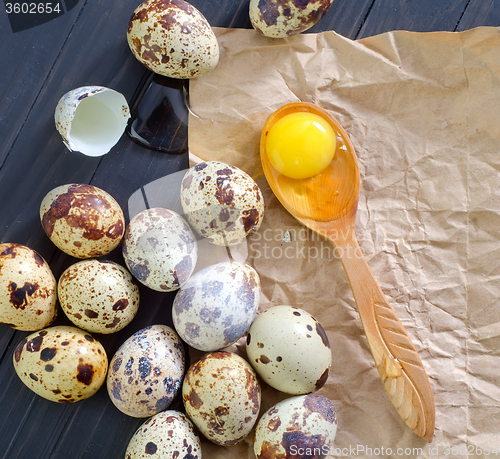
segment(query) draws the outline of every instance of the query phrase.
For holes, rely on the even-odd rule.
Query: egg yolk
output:
[[[334,157],[336,146],[336,135],[330,124],[321,116],[307,112],[299,112],[286,115],[275,123],[268,132],[266,143],[266,151],[269,161],[279,172],[288,177],[296,179],[308,178],[318,174],[328,166]]]

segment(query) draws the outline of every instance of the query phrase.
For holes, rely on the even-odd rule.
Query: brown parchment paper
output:
[[[333,32],[300,35],[284,39],[268,39],[251,30],[216,29],[221,49],[220,63],[214,71],[190,82],[189,144],[191,153],[205,160],[216,159],[237,165],[256,177],[265,195],[266,213],[261,229],[248,240],[249,261],[261,275],[263,294],[260,310],[283,303],[298,306],[312,313],[326,330],[332,347],[333,368],[326,385],[318,392],[333,400],[338,410],[338,430],[331,457],[496,457],[494,447],[500,455],[500,196],[500,36],[497,28],[481,28],[459,33],[416,33],[397,31],[353,42]],[[356,232],[373,273],[410,334],[428,374],[436,402],[436,427],[434,441],[429,445],[414,435],[399,417],[384,390],[366,342],[346,276],[329,243],[306,230],[287,213],[272,194],[262,174],[258,153],[261,129],[268,115],[285,103],[299,100],[313,102],[329,110],[343,124],[355,147],[360,165],[361,185]],[[253,458],[251,435],[244,443],[226,449],[204,442],[204,457],[211,459]],[[264,386],[262,410],[287,396]],[[234,349],[244,354],[242,341]]]

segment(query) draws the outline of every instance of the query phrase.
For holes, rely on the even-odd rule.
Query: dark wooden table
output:
[[[170,155],[146,149],[134,143],[125,134],[109,154],[96,159],[66,150],[54,126],[53,115],[58,99],[70,89],[86,85],[103,85],[119,91],[130,101],[146,71],[130,53],[126,40],[126,25],[139,0],[66,0],[67,13],[49,22],[30,29],[13,33],[4,6],[0,7],[0,242],[14,242],[26,245],[39,252],[49,263],[56,278],[75,260],[56,249],[43,232],[39,219],[39,206],[46,193],[58,185],[69,183],[89,183],[107,190],[124,209],[128,223],[127,207],[130,196],[142,186],[188,166],[187,154]],[[0,323],[0,458],[122,458],[130,438],[143,420],[130,418],[120,413],[111,403],[104,387],[90,399],[71,405],[61,405],[44,400],[27,389],[15,374],[12,364],[12,354],[15,347],[29,333],[16,331]],[[483,25],[500,26],[500,0],[336,0],[328,13],[310,32],[333,30],[351,39],[357,39],[392,30],[431,31],[460,31]],[[170,310],[173,294],[160,294],[141,287],[141,312],[127,328],[113,335],[102,336],[101,340],[110,358],[124,340],[134,332],[152,323],[171,323]],[[248,13],[248,0],[192,0],[192,4],[204,14],[212,26],[251,28]],[[119,248],[106,257],[123,264]],[[61,312],[56,324],[70,324]]]

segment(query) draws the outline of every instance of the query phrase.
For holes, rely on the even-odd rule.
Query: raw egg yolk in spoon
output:
[[[307,112],[297,112],[286,115],[280,119],[270,128],[266,140],[266,152],[269,160],[275,169],[286,176],[295,179],[303,179],[311,177],[320,173],[329,165],[335,155],[336,145],[336,137],[335,132],[327,120],[318,115]]]

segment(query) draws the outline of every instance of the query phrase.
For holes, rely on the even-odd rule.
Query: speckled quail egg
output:
[[[213,351],[221,349],[235,342],[246,333],[255,317],[260,300],[260,280],[256,271],[251,267],[245,264],[234,262],[222,262],[205,268],[195,273],[179,291],[174,300],[172,311],[174,327],[185,342],[196,349],[206,351]]]
[[[33,391],[42,397],[52,401],[64,403],[78,402],[95,394],[105,381],[108,363],[106,353],[101,343],[84,331],[72,326],[53,326],[30,335],[19,343],[14,352],[13,361],[15,370],[22,382]]]
[[[65,253],[76,258],[90,258],[97,257],[107,254],[117,247],[121,240],[125,229],[125,222],[123,212],[119,205],[111,195],[98,187],[86,184],[69,184],[57,187],[49,192],[42,201],[40,209],[40,217],[44,231],[54,244]]]
[[[198,234],[208,239],[216,245],[229,246],[242,243],[251,231],[256,231],[261,225],[264,213],[264,200],[260,189],[254,180],[243,171],[231,165],[215,161],[206,161],[191,168],[186,172],[181,185],[181,202],[183,210],[189,222]]]
[[[310,394],[291,397],[280,402],[268,410],[260,419],[255,431],[254,442],[254,452],[257,459],[304,458],[322,458],[329,457],[337,429],[337,419],[335,406],[328,398],[315,394]]]
[[[112,402],[122,412],[132,417],[149,417],[167,408],[175,397],[180,389],[185,368],[185,357],[183,345],[175,331],[166,325],[152,325],[137,332],[127,339],[120,347],[111,360],[107,378],[107,389]]]
[[[294,0],[250,0],[249,9],[249,14],[252,26],[259,32],[265,36],[273,38],[284,38],[307,30],[317,23],[326,13],[332,5],[333,0],[298,1]]]
[[[67,268],[61,276],[58,283],[58,296],[61,307],[68,318],[77,326],[87,331],[106,334],[113,333],[122,329],[132,321],[136,314],[139,306],[139,289],[128,270],[114,262],[93,259],[80,261]]]
[[[131,220],[126,230],[122,246],[123,256],[127,266],[135,278],[151,289],[164,292],[177,290],[188,280],[194,270],[197,260],[197,246],[194,234],[185,220],[175,212],[167,209],[159,208],[153,208],[142,211]]]
[[[111,89],[100,86],[87,86],[74,89],[62,96],[57,105],[55,112],[55,122],[57,130],[61,135],[64,143],[70,151],[78,151],[88,156],[101,156],[107,153],[118,142],[126,127],[131,114],[126,100],[123,95]]]
[[[167,459],[201,459],[202,455],[201,444],[199,437],[195,432],[192,423],[183,413],[177,411],[169,410],[157,414],[150,418],[143,424],[138,429],[130,441],[126,450],[125,459],[146,459],[150,458]]]
[[[295,394],[304,394],[312,392],[322,387],[325,383],[328,377],[332,361],[331,350],[327,336],[322,326],[307,312],[301,309],[289,306],[277,306],[268,309],[257,316],[247,334],[247,353],[249,361],[262,379],[276,389],[286,393]]]
[[[204,436],[215,444],[226,446],[233,445],[243,440],[251,431],[257,419],[260,407],[261,396],[260,387],[256,376],[251,366],[241,357],[236,354],[221,351],[207,354],[190,367],[185,377],[182,389],[183,402],[188,415]]]
[[[194,7],[183,0],[148,0],[141,4],[134,12],[128,24],[127,38],[130,48],[136,58],[153,72],[172,78],[193,78],[206,73],[216,67],[219,59],[219,48],[217,40],[213,31],[205,17]]]
[[[18,330],[33,331],[44,328],[52,323],[57,313],[57,286],[56,281],[49,266],[37,252],[23,245],[12,243],[2,243],[0,247],[0,322]]]

